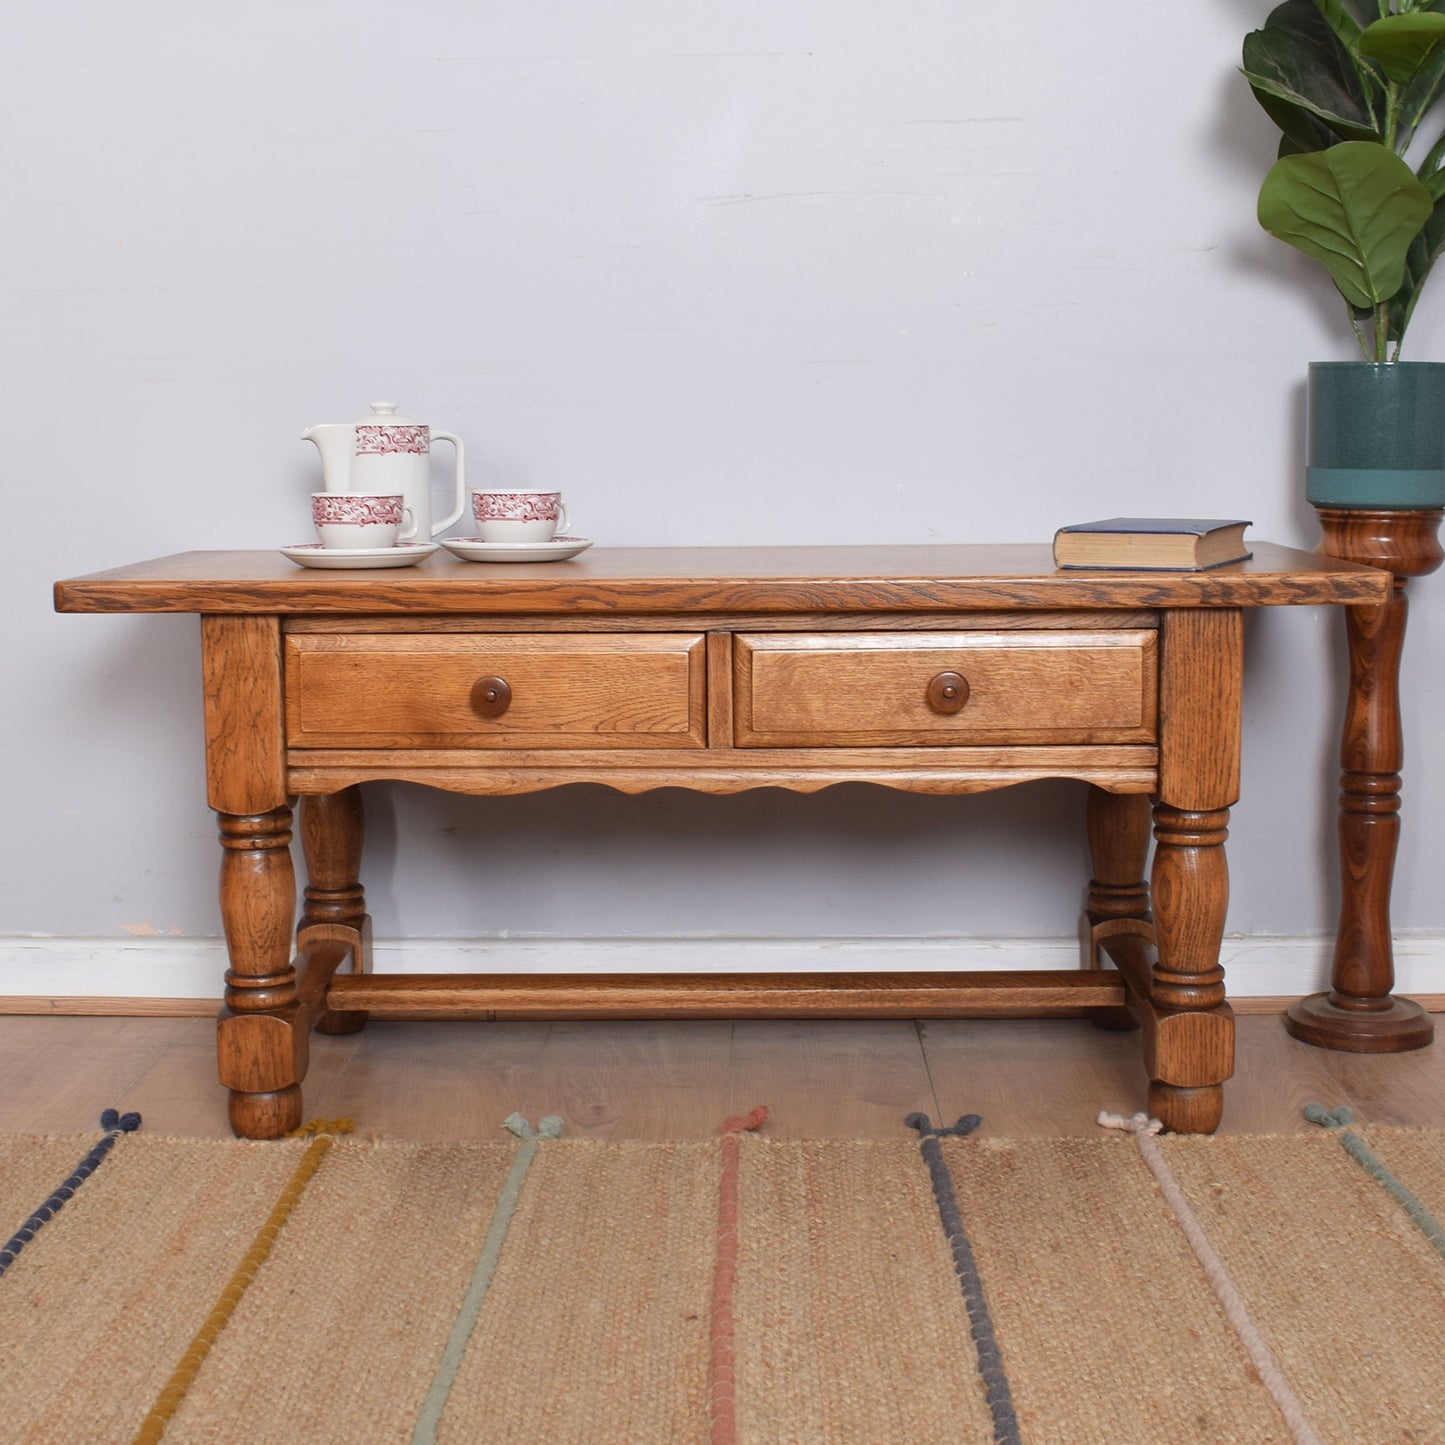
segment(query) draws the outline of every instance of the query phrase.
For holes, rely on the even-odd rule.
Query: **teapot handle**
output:
[[[467,496],[464,475],[464,450],[462,440],[454,434],[433,429],[430,433],[431,441],[446,441],[453,445],[455,452],[455,508],[449,515],[439,522],[433,522],[431,532],[434,537],[452,525],[461,517],[466,505]]]

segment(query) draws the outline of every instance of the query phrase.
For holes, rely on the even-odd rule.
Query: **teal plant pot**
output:
[[[1308,375],[1306,469],[1308,500],[1316,506],[1369,509],[1445,508],[1445,362],[1350,362],[1311,363]]]

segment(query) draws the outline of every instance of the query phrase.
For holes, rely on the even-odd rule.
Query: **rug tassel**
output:
[[[720,1133],[724,1135],[756,1131],[764,1124],[769,1116],[768,1106],[758,1106],[747,1114],[731,1116],[723,1122]]]
[[[297,1128],[287,1133],[284,1137],[291,1139],[315,1138],[324,1135],[345,1135],[353,1132],[353,1120],[349,1118],[329,1119],[317,1119],[308,1121]]]
[[[933,1126],[928,1115],[919,1111],[907,1116],[904,1121],[906,1127],[914,1129],[923,1137],[966,1137],[974,1132],[983,1122],[982,1117],[976,1114],[963,1115],[951,1126]]]
[[[526,1141],[561,1138],[565,1121],[560,1116],[551,1115],[541,1118],[535,1131],[523,1115],[515,1111],[503,1121],[503,1127],[516,1136]]]
[[[1129,1132],[1139,1136],[1154,1137],[1164,1130],[1162,1122],[1142,1112],[1129,1116],[1101,1111],[1097,1117],[1097,1122],[1100,1126],[1108,1129]]]
[[[1143,1158],[1193,1250],[1220,1305],[1239,1338],[1248,1357],[1283,1416],[1296,1445],[1321,1445],[1306,1416],[1302,1405],[1278,1365],[1269,1346],[1249,1314],[1244,1301],[1180,1187],[1156,1139],[1164,1125],[1142,1112],[1127,1116],[1100,1111],[1097,1121],[1102,1127],[1131,1133]]]

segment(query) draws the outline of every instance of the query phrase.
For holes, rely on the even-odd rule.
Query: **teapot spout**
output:
[[[312,441],[320,451],[323,470],[323,491],[349,491],[351,457],[354,448],[355,428],[350,424],[316,424],[301,432],[301,439]]]

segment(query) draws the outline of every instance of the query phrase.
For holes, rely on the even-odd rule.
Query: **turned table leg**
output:
[[[300,996],[291,950],[297,886],[290,852],[292,812],[286,791],[280,618],[269,615],[205,616],[201,618],[208,799],[219,819],[222,850],[220,905],[230,963],[225,982],[225,1003],[217,1022],[219,1081],[230,1090],[229,1114],[233,1130],[246,1138],[275,1138],[301,1125],[302,1085],[308,1062],[310,1009]]]
[[[308,1022],[297,995],[297,974],[291,962],[291,933],[295,904],[295,879],[290,852],[291,808],[281,807],[255,816],[219,815],[222,856],[220,895],[222,919],[230,960],[218,1033],[220,1079],[230,1089],[229,1116],[236,1134],[252,1138],[274,1138],[300,1126],[302,1107],[300,1083],[308,1065]]]
[[[1433,1037],[1433,1022],[1414,1001],[1395,998],[1390,912],[1390,898],[1398,838],[1403,743],[1397,686],[1407,617],[1406,582],[1434,571],[1445,558],[1437,537],[1441,510],[1386,511],[1320,508],[1324,554],[1389,569],[1396,577],[1392,599],[1384,605],[1350,607],[1345,614],[1350,664],[1350,688],[1341,748],[1342,773],[1339,826],[1342,896],[1330,991],[1306,998],[1288,1009],[1285,1026],[1293,1036],[1319,1046],[1353,1052],[1401,1052],[1428,1045]]]
[[[1156,1012],[1155,1056],[1150,1060],[1149,1112],[1177,1132],[1213,1132],[1223,1115],[1223,1080],[1232,1073],[1233,1017],[1225,1002],[1224,975],[1219,959],[1228,899],[1228,880],[1224,846],[1229,809],[1203,811],[1178,809],[1161,802],[1154,808],[1155,857],[1152,875],[1157,949],[1150,1000]]]
[[[363,814],[360,788],[353,785],[334,794],[303,797],[300,804],[300,831],[308,878],[297,939],[298,956],[306,959],[307,993],[319,1001],[332,974],[345,962],[353,973],[371,972],[371,926],[359,877],[363,843]],[[332,1011],[319,1007],[314,1028],[324,1034],[344,1034],[359,1031],[368,1020],[366,1011]]]
[[[1145,1061],[1149,1076],[1149,1109],[1169,1130],[1212,1133],[1222,1117],[1224,1081],[1233,1073],[1234,1019],[1225,998],[1224,975],[1219,960],[1228,904],[1228,873],[1224,847],[1230,808],[1238,798],[1243,660],[1242,616],[1236,609],[1163,612],[1161,617],[1160,790],[1153,809],[1155,846],[1151,884],[1157,952],[1150,985],[1151,1019],[1145,1024]]]

